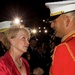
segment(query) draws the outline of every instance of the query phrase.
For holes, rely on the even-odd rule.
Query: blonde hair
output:
[[[23,31],[28,34],[30,40],[30,34],[29,30],[25,27],[19,28],[21,27],[12,27],[8,29],[3,36],[2,41],[6,48],[9,50],[11,45],[10,43],[10,39],[15,38],[19,31]]]

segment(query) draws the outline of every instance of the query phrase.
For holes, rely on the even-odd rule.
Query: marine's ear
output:
[[[66,15],[65,19],[66,25],[66,27],[68,27],[70,23],[70,17]]]

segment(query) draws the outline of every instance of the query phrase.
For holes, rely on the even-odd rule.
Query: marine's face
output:
[[[61,14],[58,18],[53,21],[52,20],[51,27],[52,28],[53,28],[55,32],[55,35],[58,37],[62,38],[64,35],[65,26],[64,28],[65,24],[64,22],[65,18],[63,15],[62,16]]]

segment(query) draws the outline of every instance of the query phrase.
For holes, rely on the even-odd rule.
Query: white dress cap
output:
[[[5,32],[8,28],[13,27],[24,27],[22,26],[21,26],[19,22],[19,24],[14,23],[16,22],[10,21],[2,21],[4,22],[0,22],[0,32]]]
[[[50,10],[50,16],[53,16],[60,15],[60,14],[68,12],[73,11],[75,10],[75,0],[65,0],[67,1],[63,1],[51,2],[45,3],[45,4]]]
[[[4,22],[0,22],[0,29],[3,29],[11,27],[11,25],[12,21],[2,21]]]

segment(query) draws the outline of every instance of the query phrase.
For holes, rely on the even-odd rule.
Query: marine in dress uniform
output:
[[[52,21],[51,27],[54,28],[55,28],[56,34],[56,36],[60,37],[61,39],[62,37],[61,42],[58,46],[55,47],[52,58],[52,64],[50,68],[50,72],[49,70],[50,75],[75,75],[75,27],[74,29],[75,25],[75,0],[68,1],[68,0],[66,1],[62,1],[56,2],[46,3],[46,5],[50,10],[50,16],[58,16],[54,21],[53,23]],[[56,30],[57,25],[59,28],[57,29],[59,30]],[[59,24],[61,25],[58,26],[58,24]],[[61,26],[61,29],[59,29],[60,28]]]
[[[5,54],[7,50],[5,46],[3,44],[1,40],[4,34],[8,27],[9,28],[10,27],[9,24],[11,21],[3,21],[5,22],[0,22],[0,57],[4,55]],[[7,23],[8,25],[9,26],[6,25]]]

